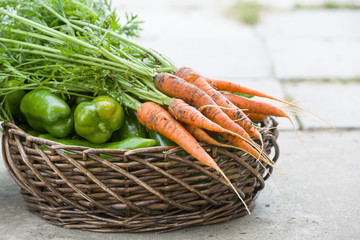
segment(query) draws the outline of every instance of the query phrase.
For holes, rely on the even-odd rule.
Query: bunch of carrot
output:
[[[157,89],[168,96],[174,98],[167,107],[167,110],[154,103],[150,102],[143,103],[136,113],[139,121],[148,128],[158,132],[175,142],[195,158],[204,164],[211,167],[223,175],[231,186],[230,182],[222,171],[215,162],[200,145],[197,140],[213,145],[237,148],[254,157],[263,161],[267,164],[272,165],[273,163],[262,149],[252,138],[260,139],[262,144],[262,138],[257,128],[249,117],[249,115],[260,116],[260,121],[264,121],[267,116],[285,117],[291,121],[291,118],[281,109],[265,102],[257,101],[243,97],[230,93],[223,93],[223,91],[246,94],[268,98],[292,105],[284,101],[228,81],[212,79],[202,76],[189,68],[180,68],[174,75],[169,73],[163,73],[157,74],[154,78],[154,83]],[[234,145],[229,145],[218,142],[207,133],[207,131],[216,132]],[[247,109],[245,114],[242,109]]]
[[[247,114],[256,114],[262,117],[262,122],[266,116],[286,117],[291,120],[289,116],[281,109],[264,102],[256,101],[229,93],[222,93],[218,91],[230,91],[239,93],[256,95],[269,98],[269,96],[231,82],[224,81],[205,78],[189,68],[181,68],[173,75],[169,73],[163,73],[157,74],[154,78],[154,84],[159,90],[168,96],[174,98],[170,103],[167,110],[163,109],[160,111],[158,106],[154,104],[144,103],[139,109],[137,114],[139,121],[150,129],[159,132],[177,143],[196,158],[200,161],[209,166],[214,167],[214,163],[202,149],[199,144],[194,143],[194,137],[199,140],[212,144],[219,145],[204,130],[218,133],[236,147],[268,164],[272,164],[271,160],[261,151],[261,147],[250,137],[257,138],[262,142],[262,138],[257,128],[242,109],[246,108]],[[160,115],[158,111],[162,112],[166,112],[166,115]],[[156,112],[154,114],[148,109],[152,109]],[[183,123],[183,127],[178,122]],[[192,135],[188,135],[189,131]]]

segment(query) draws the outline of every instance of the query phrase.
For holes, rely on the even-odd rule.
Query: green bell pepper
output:
[[[125,118],[123,126],[112,134],[111,141],[118,141],[132,137],[140,137],[144,138],[148,137],[147,130],[138,120],[134,111],[130,110],[125,114]]]
[[[94,99],[90,97],[77,96],[79,97],[76,97],[72,98],[70,102],[69,101],[69,105],[71,108],[72,112],[75,112],[76,107],[81,103],[84,102],[90,102]]]
[[[15,91],[10,93],[6,95],[6,101],[13,118],[15,117],[15,118],[19,119],[24,120],[25,118],[20,109],[20,104],[22,99],[25,95],[26,94],[24,90],[17,90]],[[9,87],[15,87],[19,85],[19,82],[16,80],[13,80],[6,82],[6,86]]]
[[[32,130],[30,126],[29,125],[25,123],[21,123],[21,124],[16,125],[25,132],[27,132],[31,130]]]
[[[49,134],[42,134],[38,136],[38,137],[57,142],[65,145],[80,146],[88,147],[92,148],[111,149],[125,149],[129,150],[148,147],[152,147],[156,145],[156,141],[153,139],[151,139],[136,137],[129,138],[121,141],[116,142],[112,142],[100,144],[95,144],[91,142],[84,140],[66,139],[62,139],[56,138],[52,136]]]
[[[85,140],[72,139],[66,138],[58,138],[51,136],[53,135],[47,134],[41,134],[37,136],[40,138],[41,138],[53,141],[66,145],[77,146],[81,146],[95,148],[99,146],[98,144],[95,144]]]
[[[77,105],[83,102],[88,102],[92,101],[92,98],[90,97],[79,96],[78,98],[77,96],[75,101]]]
[[[148,134],[150,138],[156,140],[156,146],[178,146],[175,142],[167,138],[159,133],[154,131],[148,130]],[[184,151],[180,151],[176,153],[176,154],[180,156],[187,156],[187,153]]]
[[[154,131],[148,130],[149,137],[152,139],[156,140],[157,146],[177,146],[177,144],[171,140],[167,138],[159,133]]]
[[[47,90],[33,90],[26,94],[23,98],[20,105],[20,109],[27,121],[30,126],[35,130],[41,132],[45,132],[49,133],[53,136],[62,138],[67,136],[73,132],[73,115],[70,108],[65,101],[56,95]]]
[[[123,141],[104,143],[106,144],[101,145],[101,148],[110,149],[125,149],[129,150],[141,148],[152,147],[156,145],[156,141],[153,139],[144,138],[138,137],[133,137],[122,140]]]
[[[37,136],[41,134],[43,134],[35,130],[31,129],[32,128],[28,125],[24,123],[20,124],[17,126],[25,132],[33,136]]]
[[[90,102],[81,102],[76,108],[74,114],[74,124],[76,133],[82,137],[93,143],[98,143],[96,144],[104,143],[111,138],[112,133],[117,130],[120,129],[123,124],[124,120],[124,113],[123,109],[117,101],[112,98],[108,96],[98,96]]]

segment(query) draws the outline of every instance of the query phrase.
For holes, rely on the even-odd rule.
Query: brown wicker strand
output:
[[[140,158],[132,156],[131,159],[141,163],[146,166],[155,170],[156,171],[160,172],[163,175],[170,179],[174,180],[174,181],[179,183],[184,187],[190,191],[195,193],[207,201],[211,204],[218,207],[219,203],[209,198],[209,197],[195,189],[196,188],[192,187],[180,179],[170,174],[169,174],[158,167],[154,166],[156,165],[151,164],[144,160]]]
[[[220,182],[224,185],[228,186],[230,188],[229,184],[220,176],[213,172],[207,169],[200,165],[202,163],[192,161],[182,157],[174,155],[167,155],[168,158],[172,160],[179,161],[185,163],[190,166],[204,173],[215,180]],[[151,153],[149,154],[147,153],[142,155],[147,156],[161,157],[162,154]],[[238,193],[243,194],[240,189]]]
[[[2,144],[2,151],[3,155],[8,159],[4,159],[5,166],[10,175],[15,181],[21,189],[25,189],[31,192],[35,195],[36,195],[36,193],[32,191],[28,183],[27,185],[27,181],[21,177],[21,175],[11,158],[12,154],[11,156],[10,150],[8,147],[4,147],[8,145],[7,144]],[[9,136],[4,134],[3,135],[2,142],[4,143],[4,141],[8,142],[9,140]]]
[[[86,169],[80,164],[75,160],[70,157],[66,154],[59,150],[55,150],[57,153],[58,154],[66,159],[73,165],[80,170],[85,174],[94,182],[98,185],[104,190],[121,202],[127,205],[131,208],[137,211],[145,213],[149,213],[151,212],[143,208],[140,208],[134,204],[115,193],[106,186],[99,180],[89,171]]]
[[[10,171],[13,174],[11,174],[17,181],[15,182],[20,182],[19,186],[24,189],[25,189],[31,193],[35,196],[41,199],[43,199],[41,197],[43,194],[38,189],[30,187],[32,186],[30,182],[24,177],[21,174],[15,163],[12,161],[9,161]],[[7,158],[8,158],[11,160],[11,154],[9,148],[5,148],[5,153],[7,154]],[[7,141],[8,140],[8,136],[4,135],[4,137],[3,141]]]
[[[278,144],[276,140],[277,134],[276,136],[274,135],[266,134],[266,139],[268,139],[270,140],[273,147],[274,147],[274,151],[275,153],[272,161],[276,163],[280,155],[280,149]],[[268,170],[266,174],[263,178],[264,181],[266,181],[271,175],[273,171],[273,168],[268,168]]]
[[[39,148],[37,144],[34,144],[34,147],[43,158],[46,162],[59,176],[62,179],[71,187],[77,192],[81,195],[86,199],[87,199],[87,196],[84,194],[71,183],[51,161],[45,153]],[[78,209],[85,211],[85,208],[82,206],[72,201],[65,197],[55,189],[53,188],[51,184],[47,184],[47,187],[49,187],[51,191],[55,193],[59,198],[63,199],[63,200],[71,205],[75,206]],[[88,199],[88,201],[91,201],[91,199]]]
[[[230,152],[223,149],[219,149],[218,152],[222,154],[230,157],[236,161],[249,171],[254,177],[256,177],[260,184],[262,190],[264,188],[265,184],[264,180],[263,179],[259,173],[259,172],[255,170],[256,169],[252,167],[242,159],[238,156],[235,154]]]
[[[182,210],[193,211],[197,209],[190,206],[187,206],[180,204],[173,200],[165,196],[155,189],[142,181],[133,175],[125,171],[121,168],[120,167],[101,158],[96,155],[90,155],[90,157],[117,171],[127,177],[131,179],[144,188],[152,193],[157,196],[164,201],[168,202]]]

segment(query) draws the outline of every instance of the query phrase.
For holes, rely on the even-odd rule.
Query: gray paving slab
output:
[[[251,215],[224,223],[209,226],[189,228],[173,232],[157,235],[153,233],[130,234],[126,233],[111,234],[95,233],[65,229],[50,225],[38,217],[26,211],[17,186],[4,169],[3,162],[0,163],[0,233],[0,239],[40,239],[103,239],[155,239],[159,240],[164,239],[254,239],[360,239],[359,218],[360,204],[358,200],[360,189],[356,186],[360,179],[360,165],[357,159],[360,136],[360,131],[329,131],[301,132],[301,136],[312,154],[313,161],[307,154],[299,143],[293,133],[285,131],[281,132],[278,140],[281,148],[281,155],[278,166],[282,172],[286,173],[287,177],[276,170],[273,175],[278,187],[269,179],[264,189],[257,200],[257,206]]]
[[[299,78],[351,78],[360,76],[360,70],[359,66],[360,58],[360,26],[356,23],[360,21],[360,11],[348,10],[296,10],[298,11],[265,13],[262,17],[261,23],[255,29],[264,40],[269,52],[274,67],[275,77],[288,79]]]
[[[244,25],[224,16],[221,8],[200,7],[196,5],[186,5],[186,2],[182,4],[178,3],[181,7],[176,7],[176,5],[166,4],[158,7],[158,1],[139,1],[143,3],[141,5],[127,1],[126,3],[115,3],[117,4],[126,6],[124,10],[128,9],[139,14],[141,18],[146,20],[143,26],[144,30],[141,35],[141,37],[138,41],[143,45],[156,50],[168,56],[179,66],[188,66],[213,76],[230,77],[268,77],[271,73],[271,66],[266,51],[261,40],[259,40],[251,27]]]
[[[288,83],[284,84],[286,92],[294,98],[299,105],[304,107],[313,112],[318,114],[338,128],[360,128],[360,123],[358,120],[360,116],[360,105],[358,104],[360,100],[360,83],[335,83],[313,82],[301,82],[299,83]],[[328,127],[321,121],[302,111],[299,117],[305,128],[317,128]]]
[[[305,10],[281,11],[283,12],[275,11],[269,11],[262,14],[261,22],[256,27],[257,31],[266,39],[305,40],[326,40],[330,41],[343,40],[360,40],[360,26],[356,23],[360,22],[360,11],[356,10],[334,10],[318,9],[314,10],[304,9]]]
[[[306,40],[307,41],[285,40],[268,40],[268,45],[272,56],[275,72],[275,76],[281,79],[322,78],[358,78],[360,75],[359,61],[360,63],[360,41],[340,41],[334,42]]]

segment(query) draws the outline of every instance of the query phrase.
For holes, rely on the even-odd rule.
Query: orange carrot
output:
[[[265,121],[265,120],[267,116],[263,114],[253,113],[248,112],[250,113],[248,113],[244,111],[245,115],[246,113],[248,117],[251,121],[256,122],[261,122]]]
[[[327,124],[332,127],[335,128],[335,126],[330,123],[320,116],[300,106],[272,96],[253,89],[251,89],[236,83],[224,80],[210,78],[204,77],[205,80],[214,88],[219,91],[226,91],[230,92],[246,94],[254,96],[266,98],[270,99],[289,105],[305,111],[315,116],[320,119]]]
[[[211,145],[223,147],[232,148],[238,149],[238,147],[226,144],[221,143],[212,138],[207,132],[200,128],[190,124],[183,124],[183,125],[188,132],[198,140]]]
[[[196,140],[185,130],[183,126],[174,119],[167,111],[156,104],[152,102],[146,102],[141,105],[137,112],[137,117],[140,123],[147,127],[150,130],[155,131],[177,143],[180,146],[187,152],[200,161],[206,165],[218,170],[218,167],[211,157],[199,146]]]
[[[293,121],[289,116],[289,115],[279,108],[267,103],[246,98],[236,95],[228,93],[223,93],[224,96],[233,103],[240,108],[247,109],[247,111],[245,111],[250,119],[255,122],[263,122],[268,114],[268,116],[284,117],[288,119],[292,125],[295,132],[300,142],[308,153],[311,159],[312,158],[311,154],[303,142],[298,133],[296,129],[295,125]],[[308,112],[318,117],[327,123],[327,121],[309,111]],[[308,110],[303,109],[306,111]]]
[[[261,136],[252,122],[240,109],[228,100],[219,92],[212,87],[206,80],[193,70],[189,68],[184,67],[177,70],[175,75],[193,84],[202,90],[210,96],[218,106],[224,107],[222,110],[233,120],[240,124],[241,128],[242,126],[248,134],[254,137],[261,139]]]
[[[171,97],[179,98],[191,105],[198,108],[206,105],[217,106],[215,102],[203,91],[191,83],[187,82],[183,79],[168,73],[159,73],[154,78],[154,83],[158,90]],[[215,107],[211,108],[204,109],[204,114],[207,118],[223,127],[224,128],[238,135],[236,136],[232,135],[231,142],[236,146],[244,148],[248,153],[253,155],[268,163],[269,161],[267,160],[253,148],[249,145],[251,145],[257,148],[256,144],[242,128],[228,117],[221,109]],[[245,144],[244,138],[250,144]],[[231,134],[226,134],[226,136],[231,136]],[[268,157],[265,155],[266,159]]]
[[[267,103],[250,99],[240,96],[228,93],[222,93],[226,98],[239,108],[244,109],[248,112],[262,114],[272,116],[280,117],[284,117],[290,119],[290,118],[284,111],[277,107]]]
[[[216,163],[199,144],[193,136],[164,109],[152,102],[146,102],[141,105],[137,112],[137,117],[140,123],[147,127],[150,130],[155,131],[170,139],[175,142],[195,158],[204,164],[214,169],[220,173],[230,185],[238,196],[245,206],[247,208],[246,204],[241,197],[230,181]]]
[[[251,146],[244,142],[246,144],[241,145],[241,147],[237,146],[234,146],[226,144],[221,143],[217,141],[210,136],[203,130],[193,125],[187,124],[183,124],[190,134],[200,141],[213,145],[223,147],[239,149],[248,153],[252,156],[256,158],[260,156],[259,155],[256,151],[251,150]],[[222,135],[230,141],[234,141],[236,145],[240,145],[236,142],[239,142],[234,138],[230,138],[224,134]],[[267,160],[264,162],[269,163]]]
[[[159,73],[154,78],[154,83],[158,90],[171,97],[179,98],[191,105],[197,108],[208,105],[213,106],[217,106],[215,102],[203,91],[194,85],[174,75],[167,73]],[[235,123],[219,108],[214,107],[212,108],[208,108],[203,111],[203,113],[207,118],[221,126],[226,129],[239,135],[248,141],[252,143],[252,140],[248,134],[240,126]]]
[[[181,122],[197,126],[197,127],[205,129],[210,131],[217,132],[226,132],[232,134],[236,134],[225,129],[219,125],[213,122],[207,118],[199,111],[197,109],[186,103],[183,100],[179,99],[174,99],[170,104],[168,109],[171,115],[172,115],[176,118],[175,119]]]
[[[327,123],[327,121],[326,121],[317,115],[300,106],[272,96],[253,89],[251,89],[236,83],[224,80],[210,78],[204,77],[209,84],[214,88],[219,91],[226,91],[230,92],[246,94],[254,96],[266,98],[280,102],[297,108],[308,112],[318,117]]]
[[[305,111],[315,116],[323,121],[330,126],[334,128],[336,127],[330,123],[320,116],[306,109],[299,106],[280,99],[271,96],[261,92],[242,86],[239,84],[223,80],[213,79],[209,78],[205,78],[208,83],[216,89],[220,91],[226,91],[247,94],[260,97],[271,99],[297,108]],[[313,158],[310,152],[309,151],[301,139],[297,131],[294,123],[289,116],[285,117],[290,121],[297,136],[300,142],[303,146],[310,157],[312,160]]]
[[[222,136],[234,144],[234,146],[226,144],[223,144],[218,142],[207,134],[204,130],[190,124],[183,124],[184,126],[192,136],[199,140],[209,144],[222,147],[233,148],[242,150],[255,158],[259,158],[266,163],[270,165],[272,165],[271,161],[268,159],[263,158],[259,153],[252,148],[249,144],[244,141],[238,141],[238,139],[230,134],[226,133],[222,133]]]
[[[234,136],[227,133],[221,133],[221,137],[222,136],[227,140],[229,141],[237,147],[254,157],[254,158],[262,160],[262,161],[271,166],[274,166],[274,164],[270,158],[264,153],[261,154],[253,148],[252,147],[251,145],[244,141],[240,141],[235,137]],[[265,159],[263,156],[263,155],[266,157]]]
[[[183,123],[185,124],[182,124],[188,132],[198,140],[209,144],[219,146],[220,143],[218,142],[210,136],[202,129],[196,126],[189,124]],[[226,146],[230,147],[229,145]]]
[[[256,96],[270,99],[284,103],[295,107],[302,108],[296,105],[280,99],[274,97],[258,91],[256,90],[251,89],[236,83],[224,80],[209,78],[204,77],[209,84],[213,87],[219,91],[226,91],[238,93],[247,94],[254,96]]]

